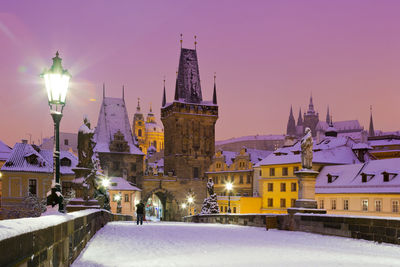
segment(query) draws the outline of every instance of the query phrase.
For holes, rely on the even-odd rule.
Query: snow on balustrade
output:
[[[65,214],[57,213],[59,214],[50,213],[46,216],[37,217],[31,218],[27,218],[4,220],[0,220],[0,241],[9,238],[20,235],[25,233],[32,232],[38,230],[47,228],[53,226],[81,217],[85,216],[92,213],[99,212],[99,209],[89,209]]]
[[[272,230],[266,231],[265,228],[215,224],[198,224],[165,222],[161,223],[150,223],[139,226],[130,222],[111,222],[99,231],[91,240],[85,249],[75,261],[73,266],[194,266],[314,266],[360,266],[364,267],[373,266],[400,266],[400,260],[399,247],[395,245],[381,244],[368,241],[298,232]]]

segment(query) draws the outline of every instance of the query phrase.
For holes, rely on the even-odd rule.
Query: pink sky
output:
[[[184,47],[193,48],[193,35],[198,35],[198,54],[203,96],[204,100],[212,100],[213,72],[217,72],[217,89],[220,117],[216,125],[216,140],[253,134],[281,134],[285,133],[290,106],[293,105],[296,120],[300,106],[305,112],[311,91],[316,109],[320,112],[320,119],[324,120],[328,103],[334,120],[358,119],[365,129],[369,126],[369,105],[373,106],[375,130],[400,130],[399,97],[400,93],[400,2],[396,1],[163,1],[10,1],[1,3],[0,16],[0,104],[1,124],[0,139],[11,146],[21,139],[29,139],[29,133],[36,144],[41,137],[52,136],[53,128],[46,97],[39,75],[44,68],[50,67],[52,58],[58,49],[64,65],[73,76],[60,131],[77,132],[85,113],[96,126],[102,92],[102,82],[106,83],[106,96],[120,97],[123,83],[129,116],[132,121],[138,97],[142,99],[142,109],[148,111],[150,101],[158,119],[161,105],[163,76],[166,76],[167,100],[172,102],[179,57],[179,33],[184,35]],[[92,97],[97,102],[89,102]]]

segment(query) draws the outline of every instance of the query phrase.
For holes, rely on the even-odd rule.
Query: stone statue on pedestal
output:
[[[312,136],[311,129],[307,127],[305,130],[305,134],[303,138],[301,140],[301,158],[302,168],[311,170],[312,169],[313,149],[312,151],[313,145],[313,141]]]

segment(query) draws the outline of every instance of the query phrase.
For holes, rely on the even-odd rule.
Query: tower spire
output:
[[[163,86],[164,84],[163,89],[163,95],[162,102],[162,106],[163,108],[166,104],[166,97],[165,82],[165,77],[164,75]]]
[[[301,111],[301,107],[299,110],[299,114],[297,124],[297,126],[302,126],[303,124],[303,120]]]
[[[309,107],[307,113],[308,114],[314,114],[315,112],[313,103],[312,92],[310,98]]]
[[[296,129],[295,120],[293,115],[292,104],[290,108],[290,113],[288,122],[287,127],[287,135],[291,136],[295,136],[296,134]]]
[[[103,100],[105,97],[105,84],[103,81]]]
[[[197,37],[198,36],[194,35],[194,39],[195,51],[197,48]]]
[[[370,107],[370,117],[369,132],[369,136],[375,136],[375,134],[373,122],[372,109],[372,104]]]
[[[326,123],[328,123],[329,125],[331,118],[329,112],[329,104],[327,108]]]
[[[122,87],[122,98],[124,101],[124,84]]]
[[[137,111],[137,113],[140,113],[140,98],[138,98]]]
[[[216,73],[214,73],[214,84],[213,99],[213,104],[217,104],[217,100],[216,87]]]
[[[183,38],[183,34],[181,32],[180,37],[180,48],[182,49]]]

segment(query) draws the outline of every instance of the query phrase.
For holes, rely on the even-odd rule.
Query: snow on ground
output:
[[[388,244],[380,244],[368,241],[298,232],[271,230],[267,231],[263,228],[231,225],[208,224],[175,223],[169,222],[149,223],[139,226],[131,222],[110,222],[94,236],[85,249],[73,264],[74,267],[85,266],[286,266],[321,266],[325,267],[332,266],[400,266],[400,247]]]

